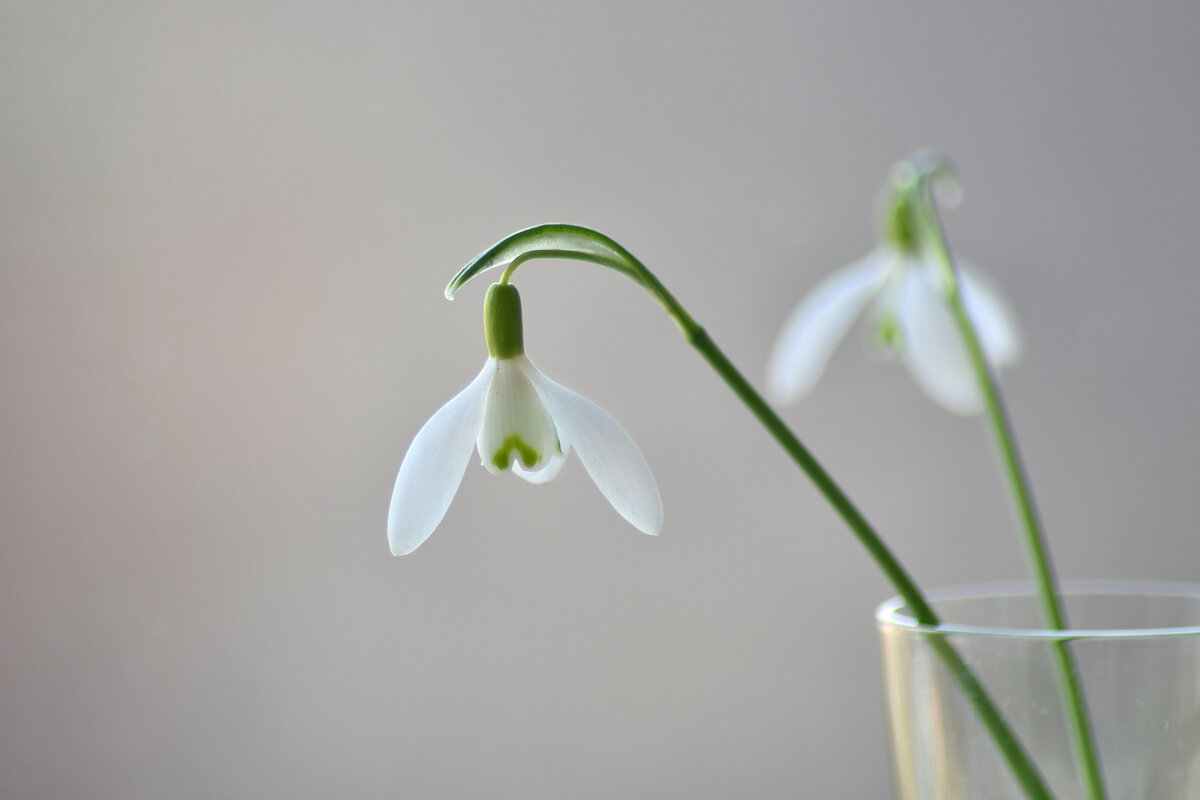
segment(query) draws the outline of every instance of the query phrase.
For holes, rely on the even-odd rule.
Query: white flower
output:
[[[936,401],[958,414],[976,414],[984,407],[977,379],[946,296],[940,266],[932,259],[885,242],[860,261],[840,270],[819,283],[803,300],[785,323],[768,363],[768,391],[774,401],[781,404],[799,400],[815,386],[834,350],[867,305],[873,303],[871,315],[876,340],[903,361],[918,384]],[[1021,347],[1015,321],[1000,297],[970,267],[959,269],[963,300],[987,359],[993,369],[1012,364],[1019,358]]]
[[[932,198],[923,191],[940,188],[925,181],[952,176],[946,163],[929,153],[919,153],[895,166],[884,192],[883,241],[863,259],[827,277],[807,295],[785,323],[768,363],[768,392],[777,403],[795,402],[813,389],[838,344],[870,303],[874,340],[886,354],[900,357],[918,384],[936,401],[958,414],[979,413],[984,405],[978,379],[950,302],[950,275],[929,251],[941,235]],[[1016,325],[1002,298],[968,266],[956,269],[962,302],[991,370],[1016,362],[1022,350]],[[942,182],[941,188],[957,192],[956,182]]]
[[[658,534],[662,523],[662,502],[650,468],[631,438],[614,419],[592,402],[545,377],[524,354],[521,341],[519,301],[511,284],[497,284],[489,291],[485,320],[494,309],[493,294],[510,305],[492,316],[504,319],[486,322],[490,357],[477,377],[429,419],[415,437],[401,465],[392,496],[388,520],[389,544],[394,555],[410,554],[428,538],[444,516],[462,480],[472,449],[477,449],[484,466],[495,475],[509,469],[518,476],[536,485],[555,478],[573,447],[597,487],[620,515],[645,534]]]

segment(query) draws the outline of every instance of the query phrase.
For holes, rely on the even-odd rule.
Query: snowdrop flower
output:
[[[886,355],[898,356],[924,391],[947,409],[963,415],[981,412],[983,401],[969,356],[947,300],[944,272],[933,256],[921,247],[908,185],[895,185],[887,216],[885,240],[864,258],[824,279],[806,296],[785,323],[768,363],[768,394],[779,404],[798,401],[814,387],[838,344],[868,305],[873,337]],[[1016,362],[1021,349],[1016,323],[1000,296],[970,267],[959,267],[963,301],[977,333],[984,353],[993,370]]]
[[[478,377],[430,418],[415,437],[401,465],[391,500],[388,521],[389,544],[394,555],[410,554],[428,538],[444,516],[462,480],[472,449],[477,449],[484,467],[496,475],[508,470],[531,483],[540,484],[555,478],[573,447],[593,481],[617,512],[642,532],[654,535],[661,529],[663,511],[659,492],[648,464],[628,434],[609,415],[592,402],[546,378],[524,354],[519,294],[510,283],[492,284],[485,299],[485,328],[489,357]]]

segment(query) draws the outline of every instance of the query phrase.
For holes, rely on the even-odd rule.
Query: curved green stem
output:
[[[1027,474],[1020,456],[1014,431],[1005,409],[996,378],[988,362],[962,297],[962,284],[949,249],[933,192],[933,182],[947,167],[941,162],[922,168],[918,164],[912,187],[914,204],[922,221],[922,229],[943,271],[946,282],[948,300],[977,377],[991,431],[999,451],[1003,469],[1024,534],[1025,547],[1038,590],[1039,600],[1048,628],[1066,631],[1068,626],[1060,601],[1057,580]],[[1105,800],[1105,790],[1084,696],[1067,640],[1056,640],[1053,651],[1081,778],[1090,800]]]
[[[642,267],[639,271],[644,285],[668,311],[683,330],[686,339],[701,354],[813,483],[838,513],[908,605],[914,616],[924,626],[935,627],[941,622],[909,574],[853,503],[810,452],[701,328],[649,271]],[[998,746],[1017,779],[1029,797],[1052,800],[1052,795],[1034,764],[1007,724],[973,671],[946,637],[935,633],[927,638],[944,665],[955,679]]]
[[[941,622],[907,571],[859,510],[792,431],[730,361],[682,305],[642,263],[609,237],[579,226],[555,224],[531,228],[508,237],[470,262],[449,284],[445,293],[449,298],[464,283],[485,270],[504,266],[508,278],[521,262],[536,258],[569,258],[601,264],[626,274],[644,287],[679,326],[686,340],[700,353],[831,504],[901,596],[920,624],[935,629]],[[1054,800],[1046,782],[971,668],[945,636],[935,632],[927,636],[931,646],[960,687],[998,747],[1018,783],[1032,800]]]

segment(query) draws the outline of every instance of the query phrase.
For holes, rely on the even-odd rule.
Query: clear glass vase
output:
[[[896,792],[898,800],[1017,800],[1025,796],[962,692],[929,645],[930,636],[946,636],[970,664],[1047,781],[1057,800],[1085,800],[1074,754],[1053,652],[1054,641],[1067,640],[1084,694],[1109,800],[1200,800],[1200,586],[1108,582],[1065,585],[1063,604],[1072,629],[1068,635],[1042,629],[1040,605],[1029,586],[987,586],[931,593],[929,600],[944,623],[935,629],[919,626],[898,598],[878,608]]]

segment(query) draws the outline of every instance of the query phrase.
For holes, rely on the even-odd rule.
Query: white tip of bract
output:
[[[388,517],[388,535],[391,552],[398,556],[412,553],[430,536],[445,515],[460,485],[480,428],[491,369],[490,361],[476,378],[429,419],[417,434],[402,462],[391,499]]]
[[[886,249],[880,247],[863,259],[834,273],[822,281],[807,295],[785,323],[769,360],[767,374],[767,391],[773,401],[780,404],[795,402],[811,391],[823,373],[833,353],[865,306],[879,290],[896,257]]]
[[[458,288],[465,284],[466,280],[459,282],[458,277],[456,280],[447,285],[444,291],[444,295],[447,300],[453,301]],[[507,268],[513,262],[509,261],[499,261],[490,265],[484,269],[473,273],[471,277],[500,268]]]
[[[614,419],[592,402],[548,379],[527,362],[528,375],[555,423],[563,452],[573,448],[595,485],[618,513],[637,529],[647,534],[656,535],[661,531],[663,517],[661,496],[648,464],[632,439]]]

